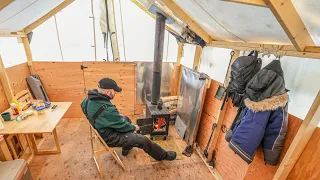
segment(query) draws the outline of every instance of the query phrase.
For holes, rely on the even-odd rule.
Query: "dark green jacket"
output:
[[[123,118],[120,114],[116,107],[110,102],[110,98],[108,96],[101,94],[96,90],[93,90],[88,92],[88,98],[85,98],[81,104],[82,111],[84,112],[85,104],[86,106],[86,101],[89,101],[87,107],[87,115],[91,117],[95,116],[94,115],[102,105],[107,104],[108,108],[104,110],[96,120],[94,126],[97,130],[101,133],[105,132],[108,128],[111,128],[118,132],[128,132],[133,131],[135,130],[135,126],[130,123]]]

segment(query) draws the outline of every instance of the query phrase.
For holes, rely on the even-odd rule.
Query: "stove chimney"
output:
[[[166,17],[160,13],[158,11],[156,14],[156,22],[155,37],[154,54],[153,73],[152,91],[151,104],[156,105],[158,101],[160,98],[161,76],[162,69],[163,49],[164,43],[165,25]]]

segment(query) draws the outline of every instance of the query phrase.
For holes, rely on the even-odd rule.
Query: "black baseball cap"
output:
[[[99,88],[106,89],[112,89],[116,91],[117,92],[121,92],[122,90],[122,88],[118,86],[116,82],[112,79],[108,78],[104,78],[100,80],[98,86]]]

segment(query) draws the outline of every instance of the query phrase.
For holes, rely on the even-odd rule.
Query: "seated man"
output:
[[[98,89],[93,90],[88,92],[88,96],[81,104],[82,109],[84,113],[90,122],[93,126],[98,132],[107,144],[111,147],[122,147],[122,155],[126,156],[133,147],[137,147],[142,149],[152,157],[158,161],[165,160],[174,160],[176,157],[176,152],[170,151],[166,151],[158,145],[146,137],[140,134],[133,132],[139,130],[139,126],[131,124],[129,118],[121,116],[119,112],[115,106],[110,102],[115,96],[117,92],[121,92],[122,90],[116,83],[115,81],[109,78],[104,78],[99,81]]]

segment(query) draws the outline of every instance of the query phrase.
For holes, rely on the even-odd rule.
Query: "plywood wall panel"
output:
[[[225,134],[221,130],[220,133],[216,148],[216,155],[215,160],[216,164],[216,168],[224,179],[227,180],[239,179],[243,179],[245,176],[249,165],[244,161],[237,155],[228,147],[228,143],[225,139]],[[223,125],[224,125],[229,128],[231,125],[237,113],[237,108],[232,106],[233,105],[230,98],[227,103],[225,105],[227,106],[226,113],[224,118]]]
[[[118,85],[122,88],[122,92],[117,94],[115,98],[112,102],[116,105],[120,113],[126,115],[134,115],[135,95],[135,69],[133,63],[115,62],[84,62],[83,65],[87,67],[84,71],[85,84],[87,89],[92,89],[97,88],[98,82],[101,79],[107,77],[112,79],[116,81]]]
[[[302,123],[302,120],[292,115],[289,115],[288,122],[289,120],[288,126],[288,130],[286,138],[282,152],[280,157],[280,161],[278,165],[276,166],[266,165],[264,161],[264,157],[263,152],[261,146],[257,151],[253,161],[250,165],[248,169],[247,173],[245,177],[246,180],[254,180],[259,178],[260,177],[264,177],[265,180],[271,180],[277,170],[279,165],[288,149]]]
[[[219,108],[220,101],[217,99],[215,97],[216,92],[220,84],[219,82],[212,80],[211,79],[211,84],[209,89],[207,90],[202,112],[201,117],[198,133],[197,137],[197,141],[202,150],[204,150],[208,142],[210,136],[213,123],[216,122],[218,111],[220,107]]]
[[[24,90],[28,89],[28,85],[26,79],[27,77],[31,75],[27,63],[23,63],[21,64],[7,68],[6,69],[7,74],[14,94],[16,94]]]
[[[293,180],[311,179],[316,180],[320,179],[320,168],[319,170],[320,162],[320,128],[317,128],[313,134],[307,145],[301,155],[288,177],[288,179]]]
[[[65,101],[69,101],[73,102],[73,103],[67,112],[64,117],[75,118],[84,117],[80,107],[80,104],[86,96],[84,92],[84,88],[83,73],[81,69],[80,70],[80,65],[82,65],[82,62],[33,62],[33,69],[35,73],[39,75],[45,89],[49,98],[51,102]]]

